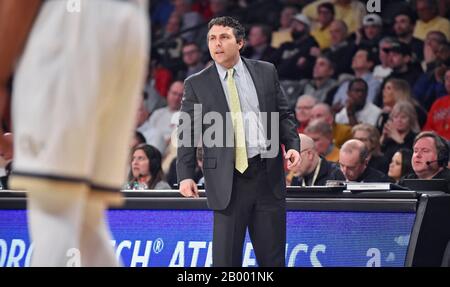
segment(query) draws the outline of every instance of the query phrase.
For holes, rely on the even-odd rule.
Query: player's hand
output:
[[[185,179],[180,182],[179,191],[184,197],[198,198],[199,197],[198,190],[196,183],[191,179]]]
[[[0,156],[4,158],[4,159],[8,161],[12,159],[13,155],[13,137],[11,133],[6,133],[0,136]]]
[[[300,155],[299,152],[293,149],[291,149],[286,152],[285,158],[287,161],[287,167],[290,171],[296,168],[299,163],[300,159]]]

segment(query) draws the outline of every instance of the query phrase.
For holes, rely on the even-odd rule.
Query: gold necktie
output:
[[[236,85],[233,76],[234,69],[229,69],[227,72],[227,86],[229,94],[230,106],[231,118],[233,123],[235,140],[235,167],[240,173],[244,173],[248,166],[247,152],[246,150],[245,135],[242,114],[240,106],[240,102]]]

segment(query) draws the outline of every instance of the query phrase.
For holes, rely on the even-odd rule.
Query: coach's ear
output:
[[[216,158],[212,157],[205,157],[203,160],[203,168],[206,169],[215,169],[217,165],[217,161]]]

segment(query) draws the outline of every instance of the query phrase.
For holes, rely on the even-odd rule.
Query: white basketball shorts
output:
[[[135,123],[135,115],[145,76],[147,65],[149,37],[149,24],[144,6],[131,1],[105,0],[82,0],[79,11],[68,10],[67,1],[49,0],[43,2],[41,9],[35,22],[15,75],[13,90],[13,118],[14,148],[13,175],[87,183],[93,188],[106,191],[119,190],[125,180],[130,144]]]

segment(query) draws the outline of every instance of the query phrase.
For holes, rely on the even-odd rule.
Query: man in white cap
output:
[[[298,80],[302,78],[312,78],[312,71],[315,59],[310,54],[310,49],[313,47],[318,47],[318,43],[316,41],[310,34],[311,22],[305,15],[300,14],[296,14],[291,25],[292,30],[291,30],[293,41],[288,43],[284,43],[276,52],[274,58],[274,63],[277,67],[280,79],[283,80]]]
[[[383,33],[383,20],[379,15],[375,14],[367,14],[363,19],[363,25],[361,30],[357,32],[357,36],[356,43],[358,46],[363,47],[367,49],[372,50],[372,52],[377,53],[378,51],[378,44],[382,37]]]

